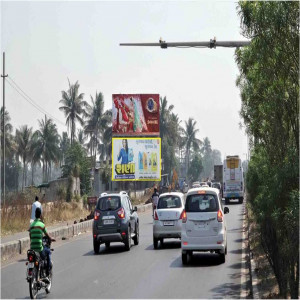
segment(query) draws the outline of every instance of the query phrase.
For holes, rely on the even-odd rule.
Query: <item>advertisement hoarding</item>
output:
[[[112,181],[161,181],[161,138],[112,138]]]
[[[159,94],[112,94],[112,132],[113,136],[159,136]]]

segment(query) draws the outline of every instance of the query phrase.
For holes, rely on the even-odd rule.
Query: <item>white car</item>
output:
[[[181,238],[182,258],[183,264],[187,264],[188,260],[192,255],[194,250],[198,252],[207,251],[219,253],[221,262],[224,263],[227,252],[227,243],[226,224],[224,214],[230,213],[228,207],[223,208],[219,190],[215,188],[205,187],[199,187],[201,188],[190,189],[186,195],[185,209],[183,213]]]
[[[170,193],[165,193],[160,195],[159,198],[157,207],[154,211],[153,230],[153,241],[154,249],[158,249],[158,242],[159,240],[162,247],[164,238],[180,238],[181,236],[182,219],[184,207],[184,194],[177,192],[172,192]]]

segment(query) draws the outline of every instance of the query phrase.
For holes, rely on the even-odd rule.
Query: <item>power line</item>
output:
[[[36,103],[31,97],[27,95],[17,83],[9,76],[8,78],[9,80],[7,81],[12,88],[17,92],[29,103],[33,106],[39,111],[44,114],[61,124],[65,126],[65,124],[53,116],[49,113],[43,108]],[[9,81],[10,79],[11,81],[11,82]]]

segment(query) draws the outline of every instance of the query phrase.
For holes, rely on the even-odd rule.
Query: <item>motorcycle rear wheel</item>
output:
[[[36,272],[34,268],[33,272],[32,277],[29,282],[29,290],[31,299],[36,299],[38,291],[37,283],[36,278]]]

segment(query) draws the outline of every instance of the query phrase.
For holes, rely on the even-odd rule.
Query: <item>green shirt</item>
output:
[[[44,234],[47,233],[46,227],[45,226],[43,222],[39,219],[35,219],[33,223],[30,226],[29,233],[30,231],[31,249],[38,252],[41,252],[43,249],[42,239]]]

